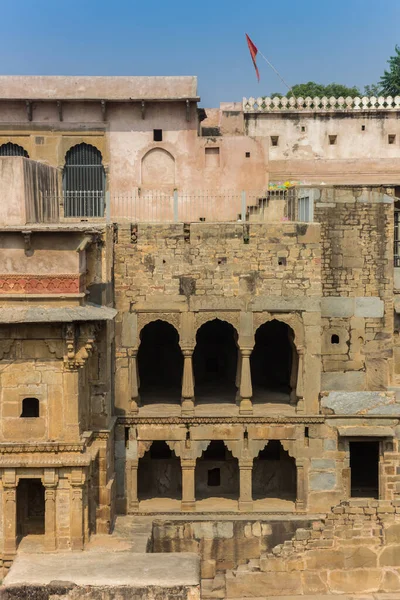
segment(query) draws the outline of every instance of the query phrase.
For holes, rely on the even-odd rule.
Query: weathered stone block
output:
[[[336,466],[336,461],[331,459],[312,459],[311,462],[311,469],[314,470],[334,470]]]
[[[265,597],[266,592],[271,595],[302,594],[302,584],[300,572],[285,573],[275,572],[253,572],[246,574],[237,574],[235,578],[227,576],[226,581],[226,598],[257,597]]]
[[[373,569],[356,569],[347,571],[339,570],[335,570],[328,572],[328,584],[330,592],[339,593],[368,593],[375,592],[379,590],[382,573],[379,569]]]
[[[377,555],[375,551],[371,548],[359,546],[354,548],[348,547],[343,548],[344,560],[345,568],[350,569],[358,568],[375,567],[377,566]]]
[[[384,567],[389,566],[396,567],[400,567],[400,545],[390,545],[392,546],[384,547],[379,557],[379,566]]]
[[[357,317],[383,318],[384,314],[384,302],[378,297],[356,297],[355,300],[355,306],[354,315]]]
[[[336,487],[336,473],[332,472],[319,472],[310,474],[310,490],[314,491],[318,491],[327,490],[327,491],[332,490]]]

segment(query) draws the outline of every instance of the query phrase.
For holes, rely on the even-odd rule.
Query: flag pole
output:
[[[292,89],[292,87],[290,87],[277,70],[268,60],[262,53],[262,52],[258,50],[258,52],[260,55],[267,63],[277,75],[279,78],[288,89],[290,92]]]

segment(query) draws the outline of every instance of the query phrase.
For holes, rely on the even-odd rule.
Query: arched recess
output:
[[[137,358],[139,381],[139,390],[142,404],[164,401],[175,401],[180,402],[181,396],[181,386],[183,367],[183,358],[181,349],[179,345],[179,335],[174,326],[164,320],[155,320],[145,325],[140,331],[140,343]]]
[[[63,188],[65,197],[64,204],[64,215],[70,217],[88,216],[99,217],[104,216],[104,197],[106,186],[106,178],[105,171],[102,160],[102,153],[94,146],[86,143],[82,143],[71,147],[66,154],[63,172]]]
[[[239,497],[239,472],[238,459],[233,456],[231,451],[227,447],[223,440],[212,440],[208,444],[201,456],[196,462],[195,478],[196,498],[200,500],[211,497],[220,497],[237,500]]]
[[[0,157],[18,157],[18,156],[22,157],[29,158],[28,152],[21,146],[10,142],[0,145]]]
[[[144,455],[139,459],[138,472],[138,495],[139,501],[154,498],[160,498],[181,499],[182,495],[182,478],[180,461],[168,443],[164,441],[153,441]]]
[[[153,148],[144,155],[141,162],[141,181],[142,185],[155,187],[160,186],[173,186],[175,183],[175,159],[168,151],[162,148]]]
[[[295,337],[293,329],[282,320],[272,319],[260,325],[257,329],[255,335],[255,344],[250,359],[253,393],[253,402],[269,402],[288,403],[295,398],[298,366],[298,358],[296,346],[294,341]]]
[[[229,323],[216,318],[203,324],[197,331],[195,349],[193,355],[193,362],[196,402],[231,402],[235,400],[237,389],[236,385],[238,348],[237,342],[238,336],[236,329]]]
[[[252,484],[253,499],[256,500],[266,498],[277,498],[286,500],[295,501],[297,496],[297,476],[296,461],[283,446],[279,440],[270,440],[253,461]]]

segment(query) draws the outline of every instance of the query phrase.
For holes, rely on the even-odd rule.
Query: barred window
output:
[[[28,152],[21,146],[18,145],[10,142],[9,142],[0,146],[0,156],[7,157],[12,157],[21,156],[27,158],[29,158]]]
[[[102,156],[99,150],[90,144],[82,143],[73,147],[67,152],[63,176],[63,185],[65,202],[64,205],[64,213],[66,217],[102,217],[104,213],[105,173],[104,167],[102,163]]]

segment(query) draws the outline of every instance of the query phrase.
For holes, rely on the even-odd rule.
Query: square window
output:
[[[396,140],[396,135],[394,134],[389,134],[388,137],[388,143],[391,144],[395,144]]]
[[[332,145],[336,145],[337,141],[337,135],[329,135],[329,144]]]
[[[276,147],[277,145],[278,147],[279,136],[271,136],[271,145]]]
[[[162,129],[154,129],[153,132],[153,141],[157,142],[161,142],[163,138],[162,133]]]
[[[250,158],[250,152],[246,152],[245,154],[246,158]]]
[[[305,126],[302,126],[301,128],[301,132],[305,132],[306,130]]]

